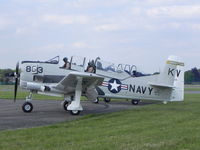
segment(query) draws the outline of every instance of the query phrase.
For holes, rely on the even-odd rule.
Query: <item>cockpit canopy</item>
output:
[[[86,58],[84,57],[77,56],[73,56],[69,59],[68,60],[71,66],[70,67],[71,70],[82,71],[86,70],[88,64],[90,64],[87,62],[91,62],[93,61],[95,65],[95,70],[100,71],[102,71],[112,73],[112,72],[117,73],[126,73],[131,76],[142,76],[141,73],[139,74],[138,75],[137,68],[135,65],[124,64],[120,64],[116,65],[116,64],[104,61],[102,61],[98,56],[95,60],[86,61]],[[24,63],[40,63],[55,64],[59,64],[59,56],[57,56],[45,61],[22,61],[22,65]],[[62,66],[61,68],[63,68]]]
[[[57,56],[47,61],[45,61],[45,63],[58,64],[59,62],[59,56]]]
[[[59,62],[59,56],[57,56],[49,60],[45,61],[24,61],[20,62],[23,64],[24,63],[43,63],[54,64],[58,64]]]
[[[98,56],[95,60],[87,60],[87,62],[85,57],[76,56],[72,56],[70,60],[71,67],[70,69],[79,71],[83,71],[86,70],[87,66],[90,62],[94,62],[96,68],[94,69],[97,70],[107,72],[124,73],[126,73],[131,76],[134,76],[135,73],[137,73],[137,67],[134,65],[124,64],[120,64],[116,65],[113,63],[108,62],[104,61],[102,61]],[[59,58],[58,56],[51,59],[48,61],[46,62],[51,62],[51,63],[55,62],[59,62]]]
[[[96,62],[96,68],[99,70],[113,72],[121,73],[124,72],[129,73],[127,74],[132,75],[133,72],[136,71],[137,71],[137,67],[135,65],[121,64],[116,65],[113,63],[108,62],[100,60],[101,59],[97,59]]]

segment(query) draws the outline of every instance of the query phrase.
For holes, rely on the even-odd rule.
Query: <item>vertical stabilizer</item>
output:
[[[162,85],[167,87],[171,87],[171,95],[170,100],[173,101],[179,101],[183,100],[184,96],[184,73],[183,66],[184,68],[184,63],[180,61],[180,59],[176,56],[169,56],[169,57],[166,62],[166,64],[163,71],[162,71],[158,77],[157,82],[158,83]]]

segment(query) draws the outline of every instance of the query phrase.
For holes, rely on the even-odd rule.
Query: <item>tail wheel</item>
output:
[[[29,113],[33,110],[33,106],[32,103],[28,102],[25,102],[22,106],[22,110],[27,113]]]
[[[70,110],[71,115],[79,115],[80,111],[78,110]]]
[[[131,101],[133,105],[138,105],[140,101],[141,100],[136,100],[134,99]]]
[[[68,101],[64,101],[63,106],[64,110],[68,111],[67,108],[69,104],[69,102]]]
[[[104,100],[107,104],[108,103],[112,100],[109,98],[104,98]]]

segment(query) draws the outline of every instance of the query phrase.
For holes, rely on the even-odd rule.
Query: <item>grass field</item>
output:
[[[13,99],[14,95],[14,85],[0,85],[0,99]],[[37,99],[44,100],[61,100],[64,98],[62,97],[57,97],[42,95],[37,94],[33,94],[33,99],[39,100]],[[29,93],[29,92],[25,90],[23,90],[20,88],[18,88],[17,97],[17,99],[25,99],[27,95],[28,97]]]
[[[14,86],[12,85],[0,85],[0,99],[9,99],[9,100],[14,98]],[[47,95],[33,94],[33,97],[31,97],[35,100],[63,100],[64,98],[64,97],[48,96]],[[26,98],[27,95],[28,97],[29,93],[29,92],[20,88],[18,88],[17,97],[16,99],[21,99],[25,100]],[[82,96],[81,98],[82,100],[86,100],[86,97]]]
[[[33,94],[33,99],[40,100],[56,100],[54,99],[58,100],[62,100],[64,98],[62,97],[57,97],[42,95],[37,94]],[[14,92],[12,91],[0,91],[0,99],[13,99],[14,95]],[[29,94],[29,92],[23,91],[18,91],[17,95],[17,99],[24,99],[25,101],[26,96],[30,95]]]
[[[200,85],[185,85],[185,86],[184,90],[187,91],[200,91]]]
[[[103,150],[111,149],[122,150],[195,150],[200,148],[200,94],[185,94],[185,102],[177,102],[169,103],[166,105],[160,103],[137,108],[132,110],[100,115],[89,115],[81,117],[79,120],[43,127],[10,131],[0,131],[0,149],[3,150],[65,150],[63,149],[72,150]]]
[[[0,90],[13,90],[14,89],[14,85],[0,85]]]

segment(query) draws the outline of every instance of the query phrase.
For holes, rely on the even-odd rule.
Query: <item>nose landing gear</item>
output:
[[[25,113],[29,113],[33,110],[33,106],[31,102],[30,102],[32,99],[32,91],[27,98],[26,96],[26,102],[22,105],[22,109]]]
[[[33,106],[32,103],[28,102],[25,102],[22,106],[22,110],[27,113],[29,113],[33,110]]]

